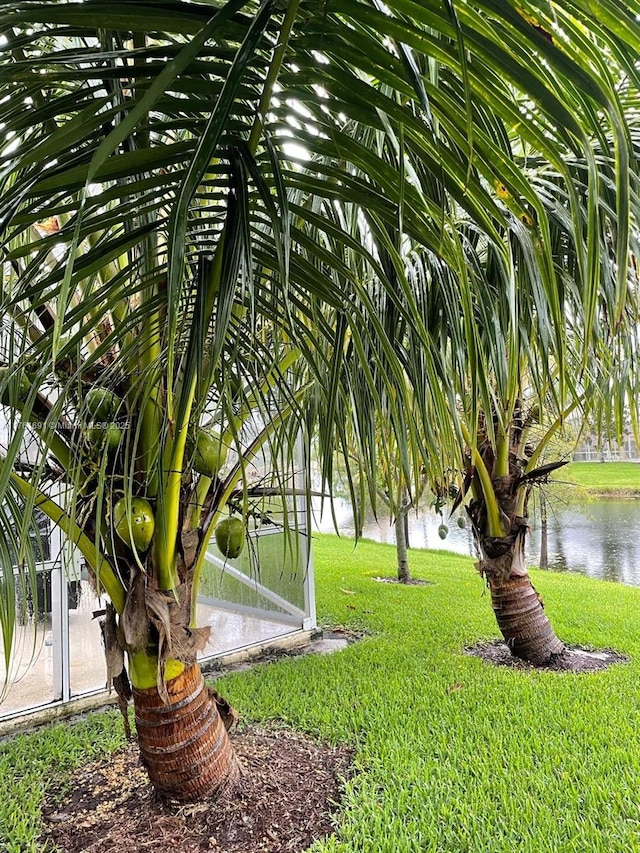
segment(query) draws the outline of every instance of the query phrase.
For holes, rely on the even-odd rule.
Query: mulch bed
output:
[[[564,653],[556,657],[545,666],[535,666],[513,656],[505,643],[499,640],[492,641],[481,641],[470,647],[465,648],[465,653],[478,657],[490,664],[497,666],[503,666],[521,670],[530,670],[579,673],[590,673],[605,670],[614,664],[628,662],[629,658],[624,654],[608,649],[592,649],[576,645],[567,644]]]
[[[412,578],[407,581],[399,581],[397,577],[389,577],[377,576],[372,578],[373,580],[380,583],[394,584],[401,586],[428,586],[435,585],[433,581]]]
[[[171,850],[181,853],[212,851],[219,853],[297,853],[333,831],[332,815],[338,807],[343,779],[349,776],[351,752],[344,747],[332,748],[289,729],[251,725],[233,734],[233,743],[244,771],[240,790],[225,800],[209,800],[192,806],[164,801],[155,794],[140,763],[137,744],[132,743],[109,758],[80,768],[65,787],[66,794],[51,792],[43,808],[45,831],[42,840],[53,842],[66,853],[136,853]]]

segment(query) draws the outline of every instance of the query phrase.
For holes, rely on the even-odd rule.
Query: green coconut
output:
[[[145,552],[151,543],[155,527],[155,520],[153,510],[150,504],[146,499],[139,497],[133,497],[128,508],[126,498],[120,499],[113,508],[112,517],[113,526],[120,539],[130,547],[135,547],[136,551]]]
[[[217,546],[223,555],[227,558],[234,559],[238,557],[243,550],[245,538],[245,524],[240,518],[232,517],[223,520],[215,527],[215,538]]]
[[[440,538],[444,540],[447,536],[449,531],[449,529],[446,524],[442,523],[438,528],[438,534]]]
[[[219,433],[215,432],[208,432],[201,430],[198,434],[193,462],[193,468],[199,473],[211,477],[215,477],[223,466],[226,460],[227,452],[227,447],[223,442]]]
[[[110,421],[116,414],[121,404],[120,398],[107,388],[93,386],[87,393],[85,397],[85,406],[94,421],[105,423]]]
[[[458,516],[457,521],[457,526],[461,529],[462,529],[466,528],[467,524],[466,520],[464,516]]]
[[[15,372],[17,371],[9,366],[4,366],[0,368],[0,386],[8,381],[8,385],[3,388],[0,394],[0,402],[4,405],[10,405],[16,402],[26,402],[31,387],[31,383],[24,371]]]
[[[122,430],[115,424],[109,422],[105,428],[93,427],[87,430],[87,441],[92,448],[99,450],[105,450],[109,453],[115,453],[120,446],[122,435]]]

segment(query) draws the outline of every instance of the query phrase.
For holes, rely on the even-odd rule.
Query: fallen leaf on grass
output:
[[[346,595],[354,595],[357,593],[354,591],[348,590],[341,587],[339,588],[342,593]]]

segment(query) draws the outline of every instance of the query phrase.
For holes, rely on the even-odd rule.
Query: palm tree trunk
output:
[[[533,585],[525,567],[524,548],[526,528],[521,528],[515,536],[488,540],[482,542],[484,557],[480,564],[480,571],[487,580],[491,593],[492,606],[501,632],[513,655],[536,665],[544,665],[563,653],[565,646],[557,637],[545,612],[542,600]]]
[[[239,766],[225,727],[214,699],[205,684],[199,665],[194,664],[166,684],[168,702],[161,696],[157,688],[133,689],[136,728],[142,759],[154,788],[161,793],[181,801],[198,801],[208,796],[222,794],[236,786],[239,776]]]

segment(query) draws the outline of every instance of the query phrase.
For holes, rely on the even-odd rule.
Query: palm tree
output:
[[[618,417],[627,401],[636,399],[638,336],[637,281],[630,279],[625,288],[617,321],[613,321],[619,281],[610,245],[615,226],[605,199],[600,202],[607,213],[601,217],[598,272],[587,274],[575,260],[582,248],[558,193],[559,182],[546,177],[539,197],[544,200],[554,247],[552,279],[547,287],[539,263],[536,229],[515,217],[504,233],[504,246],[509,247],[506,261],[497,245],[461,222],[461,243],[468,265],[464,281],[449,275],[440,277],[448,305],[474,306],[469,310],[449,311],[446,326],[448,337],[443,350],[458,388],[451,414],[459,430],[457,457],[450,457],[450,465],[462,473],[454,512],[463,502],[482,556],[476,567],[488,585],[498,625],[513,654],[539,666],[564,653],[564,644],[557,638],[526,569],[524,548],[528,529],[528,506],[533,488],[545,482],[566,460],[542,462],[571,412],[585,419],[592,413],[615,432],[623,423]],[[587,197],[576,174],[574,185]]]
[[[330,444],[351,400],[340,352],[347,334],[376,355],[386,383],[362,382],[362,424],[373,411],[395,423],[404,400],[391,344],[378,329],[373,343],[357,327],[369,309],[353,299],[358,285],[343,257],[361,251],[346,236],[338,252],[298,243],[301,188],[286,186],[274,135],[263,128],[297,4],[282,16],[270,1],[258,6],[233,1],[218,7],[171,2],[161,9],[116,2],[110,7],[16,3],[3,7],[4,127],[7,135],[2,174],[4,369],[0,392],[11,417],[11,436],[0,474],[6,530],[20,513],[24,519],[14,543],[21,559],[29,559],[25,533],[34,509],[44,512],[79,547],[95,579],[111,600],[104,627],[109,675],[123,703],[133,696],[140,749],[152,783],[161,792],[182,799],[196,799],[235,785],[239,770],[224,725],[234,715],[205,687],[196,656],[208,637],[194,622],[199,579],[211,534],[230,558],[239,550],[255,489],[248,480],[248,462],[268,442],[272,458],[288,459],[301,428],[308,436],[321,415],[323,441]],[[8,658],[16,616],[12,571],[2,573],[3,641]],[[34,445],[27,460],[20,451],[27,437]]]
[[[603,256],[593,218],[606,212],[618,262],[612,315],[619,325],[627,308],[625,263],[629,234],[629,139],[620,111],[619,78],[600,59],[603,45],[635,87],[635,65],[626,58],[637,41],[638,25],[626,4],[595,26],[587,2],[531,15],[490,3],[337,2],[328,4],[257,2],[87,2],[2,2],[0,218],[4,250],[2,304],[7,360],[0,395],[15,417],[0,477],[5,522],[22,509],[24,535],[34,506],[46,513],[77,545],[112,604],[108,622],[110,675],[124,698],[132,691],[141,751],[154,786],[170,795],[191,800],[234,784],[238,770],[217,704],[206,689],[195,657],[205,638],[194,622],[194,604],[205,548],[226,507],[247,503],[246,462],[268,441],[285,457],[294,435],[316,431],[325,485],[331,487],[335,444],[347,451],[346,422],[354,420],[364,465],[372,478],[377,424],[383,418],[398,445],[406,480],[461,435],[451,405],[480,348],[465,245],[456,223],[459,211],[505,262],[514,219],[535,211],[535,281],[553,309],[550,324],[561,319],[547,211],[527,172],[528,151],[558,171],[576,246],[585,283]],[[565,152],[584,157],[609,131],[615,155],[613,212],[598,206],[604,171],[592,155],[584,175],[585,197],[576,199]],[[457,281],[457,291],[410,285],[398,249],[388,242],[390,226],[430,254],[442,282]],[[11,647],[11,572],[3,573],[2,588],[4,648]],[[493,398],[485,373],[471,374],[486,413]],[[37,453],[25,463],[19,450],[30,428],[37,437]],[[225,526],[220,538],[231,554],[238,546],[238,529]],[[548,349],[566,386],[561,341]],[[525,149],[516,159],[508,150],[516,123]],[[479,407],[472,395],[470,436],[479,437]],[[226,447],[233,446],[237,459],[224,468]],[[589,287],[584,287],[592,323],[596,315]],[[381,256],[375,245],[385,245],[395,274]],[[354,238],[354,223],[366,226],[363,239]],[[397,347],[398,322],[407,350]]]
[[[379,264],[370,273],[370,288],[414,392],[414,410],[429,399],[435,383],[448,391],[449,413],[420,410],[421,446],[429,451],[423,461],[436,494],[447,490],[447,472],[461,471],[460,501],[464,500],[482,556],[478,568],[490,587],[498,623],[513,653],[540,665],[563,652],[523,564],[528,502],[533,487],[551,475],[554,465],[540,465],[540,457],[571,411],[593,412],[606,429],[620,431],[625,403],[631,400],[637,426],[638,281],[636,272],[638,203],[637,73],[630,68],[627,36],[603,26],[585,43],[580,39],[588,25],[556,8],[557,19],[511,14],[519,36],[527,25],[535,29],[532,76],[522,67],[514,83],[492,91],[491,110],[483,100],[469,104],[457,78],[440,69],[433,75],[425,59],[420,77],[433,119],[433,136],[466,167],[465,194],[458,193],[441,161],[439,171],[428,167],[424,137],[408,121],[401,126],[390,118],[377,129],[353,120],[353,136],[378,154],[394,174],[411,174],[401,220],[393,226],[365,208],[351,224],[359,242],[369,245]],[[487,24],[469,4],[459,4],[458,35],[472,57],[472,91],[484,94],[496,79],[490,64],[483,64]],[[509,119],[533,109],[520,86],[541,86],[556,118],[531,113],[532,125],[518,123],[514,134]],[[391,293],[411,292],[433,350],[427,354]],[[578,62],[566,78],[558,67],[548,74],[559,41]],[[440,242],[436,247],[415,223],[432,222],[439,210]],[[491,23],[498,26],[508,49],[523,54],[494,9]],[[385,172],[360,174],[376,194],[385,192]],[[449,417],[454,429],[429,433],[442,417]],[[387,282],[381,297],[375,292],[378,282]]]

